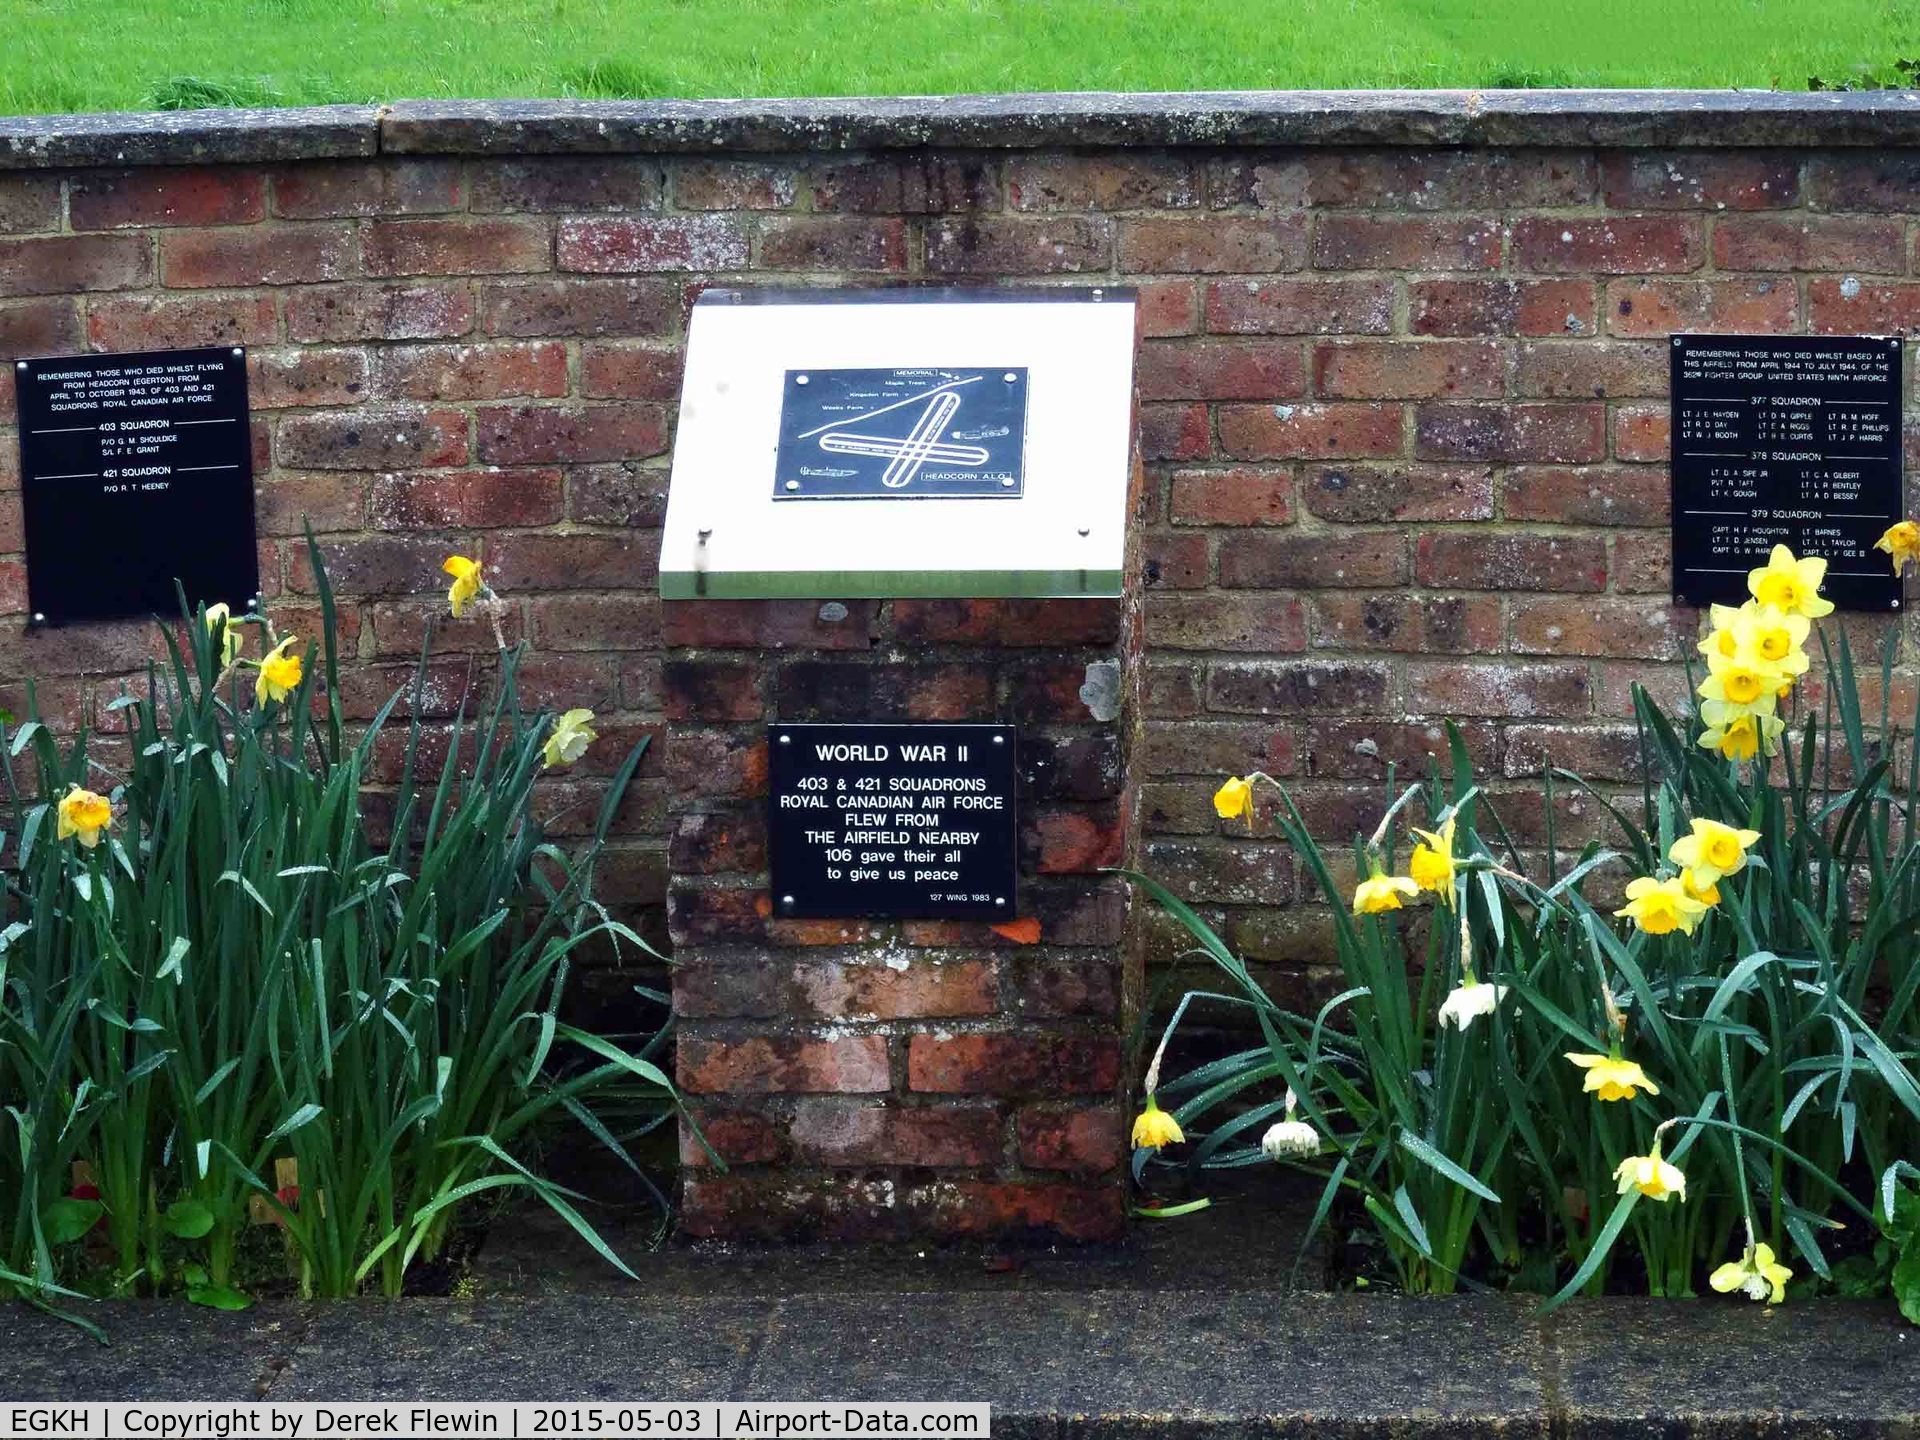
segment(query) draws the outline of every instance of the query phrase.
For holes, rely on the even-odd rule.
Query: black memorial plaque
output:
[[[1828,561],[1825,594],[1841,609],[1884,612],[1898,608],[1900,588],[1884,555],[1872,549],[1876,540],[1902,513],[1902,345],[1897,337],[1676,335],[1670,348],[1673,595],[1682,604],[1737,603],[1747,598],[1746,572],[1763,563],[1776,543]]]
[[[770,872],[775,916],[1009,920],[1016,915],[1016,728],[982,724],[790,724],[770,726]]]
[[[1022,494],[1028,373],[1025,367],[789,370],[785,374],[774,497],[783,500],[986,497],[1017,498]]]
[[[191,604],[224,602],[241,612],[258,592],[251,443],[244,350],[215,348],[20,361],[15,366],[29,591],[36,622],[52,623],[177,612],[176,578]]]

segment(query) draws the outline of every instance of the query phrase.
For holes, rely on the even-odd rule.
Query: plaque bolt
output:
[[[1090,536],[1091,531],[1089,526],[1083,526],[1078,528],[1078,535],[1083,538]]]
[[[1004,382],[1011,384],[1017,380],[1017,376],[1015,372],[1005,372],[1003,376]]]
[[[801,487],[800,481],[794,479],[790,479],[785,482],[784,488],[789,492],[798,491]]]
[[[792,743],[790,735],[783,734],[779,736],[779,743],[784,745]]]
[[[792,907],[795,903],[795,897],[791,895],[783,895],[781,902],[785,907]]]
[[[23,371],[28,368],[28,362],[23,360],[16,363],[16,368]]]
[[[1004,744],[1004,736],[998,735],[996,734],[993,738],[993,744],[1000,745]]]
[[[43,612],[34,612],[31,618],[34,624],[46,624],[46,617]]]
[[[795,376],[795,385],[806,385],[810,383],[810,377],[805,374],[800,374]]]
[[[1004,897],[996,897],[994,901],[995,905],[1003,907],[1005,906],[1006,902]]]
[[[243,357],[243,349],[239,347],[234,347],[231,352],[235,358]]]
[[[1014,478],[1008,477],[1001,481],[1003,488],[1012,488],[1015,484]]]

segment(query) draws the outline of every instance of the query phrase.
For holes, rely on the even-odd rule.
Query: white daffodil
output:
[[[1509,987],[1491,983],[1468,980],[1450,993],[1440,1008],[1438,1015],[1439,1024],[1443,1027],[1450,1023],[1464,1031],[1474,1019],[1493,1013],[1508,992]]]

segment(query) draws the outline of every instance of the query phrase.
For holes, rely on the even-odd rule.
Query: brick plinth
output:
[[[679,1024],[678,1077],[706,1140],[683,1134],[685,1225],[706,1236],[947,1237],[1038,1231],[1077,1240],[1113,1239],[1124,1222],[1125,1028],[1140,985],[1128,972],[1123,888],[1101,871],[1129,858],[1126,725],[1131,713],[1099,720],[1081,691],[1137,668],[1130,611],[1118,600],[666,601],[662,702],[670,719],[666,771],[671,807],[668,908]],[[1019,905],[1010,923],[779,918],[767,889],[765,724],[769,721],[995,721],[1019,726]]]

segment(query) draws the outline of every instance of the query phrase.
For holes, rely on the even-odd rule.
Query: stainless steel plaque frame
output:
[[[1132,442],[1136,295],[1123,287],[1072,288],[717,291],[703,293],[692,314],[662,550],[660,590],[665,598],[843,598],[1119,595],[1121,587]]]

